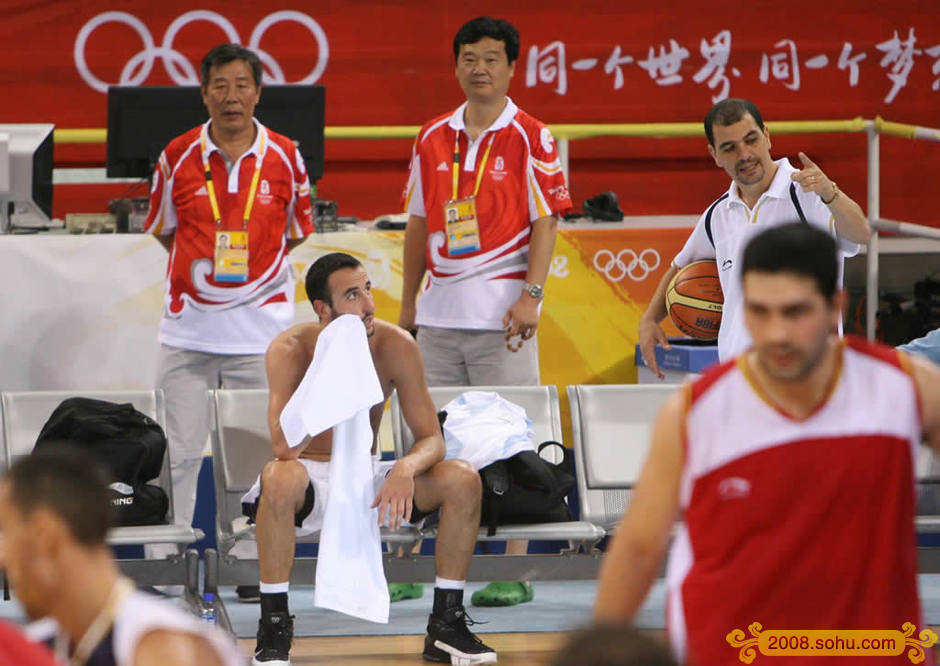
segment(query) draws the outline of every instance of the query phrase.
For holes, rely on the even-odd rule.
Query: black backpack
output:
[[[115,482],[110,487],[113,525],[142,525],[165,524],[169,503],[164,489],[146,482],[159,477],[167,444],[165,434],[157,422],[134,408],[130,403],[120,404],[74,396],[65,400],[54,410],[38,436],[35,448],[53,446],[65,442],[87,448],[92,451],[111,473]]]
[[[523,451],[505,459],[496,461],[478,470],[482,480],[481,525],[486,525],[488,536],[493,536],[497,526],[509,524],[557,522],[572,521],[572,515],[566,501],[567,496],[575,487],[574,465],[571,452],[558,442],[546,441],[539,446],[537,451]],[[550,446],[558,447],[562,452],[561,463],[551,463],[540,457],[541,451]],[[437,413],[439,424],[442,430],[447,417],[445,409]]]
[[[499,460],[479,470],[482,481],[482,496],[481,525],[486,525],[488,536],[494,536],[496,526],[510,524],[560,522],[572,520],[572,515],[565,499],[575,486],[572,455],[561,443],[547,440],[538,447],[538,451],[523,451],[503,460]],[[556,464],[545,460],[539,455],[544,448],[554,446],[563,452],[562,462]]]

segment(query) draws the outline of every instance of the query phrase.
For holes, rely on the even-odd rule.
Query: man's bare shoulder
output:
[[[390,322],[376,318],[374,321],[377,336],[380,332],[383,336],[383,341],[387,340],[387,344],[397,344],[416,345],[415,340],[409,332]]]
[[[290,358],[300,355],[311,355],[323,326],[317,322],[309,322],[295,325],[282,332],[272,340],[267,351],[267,357],[269,361]]]
[[[207,639],[192,633],[162,629],[158,629],[146,633],[139,642],[134,656],[134,666],[162,666],[166,664],[193,665],[206,666],[214,665],[221,666],[223,663],[218,653],[211,646]]]
[[[418,352],[417,343],[409,332],[392,323],[375,318],[374,322],[375,332],[374,336],[375,340],[374,348],[376,353],[384,357],[402,358],[403,354],[405,358]]]

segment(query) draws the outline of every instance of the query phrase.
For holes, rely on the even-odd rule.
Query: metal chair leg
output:
[[[212,593],[215,599],[213,603],[218,626],[231,634],[234,634],[226,608],[218,593],[219,569],[219,559],[218,552],[214,549],[209,548],[204,551],[204,585],[203,583],[204,594]]]
[[[193,549],[188,549],[183,555],[185,568],[184,600],[191,612],[197,616],[201,614],[202,605],[199,590],[199,554],[197,550]]]
[[[215,549],[207,548],[204,552],[204,566],[205,564],[203,591],[206,593],[218,594],[219,567],[219,558],[218,553]]]

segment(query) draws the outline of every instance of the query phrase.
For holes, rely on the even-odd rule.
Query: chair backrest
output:
[[[574,449],[582,519],[604,527],[612,527],[622,516],[628,503],[631,490],[637,479],[648,452],[652,425],[658,411],[668,395],[677,390],[675,385],[634,385],[580,385],[567,387],[571,412]]]
[[[241,516],[241,497],[253,484],[266,463],[273,459],[267,418],[268,402],[268,389],[219,389],[211,392],[211,435],[215,488],[217,527],[221,536],[229,536],[232,532],[232,520]]]
[[[48,418],[60,403],[69,397],[82,397],[122,404],[130,403],[140,412],[152,418],[165,430],[166,420],[165,399],[162,389],[147,390],[104,390],[8,391],[0,394],[0,411],[2,424],[3,450],[7,461],[11,462],[32,452],[37,438]],[[168,446],[157,483],[166,493],[169,499],[168,523],[173,523],[173,501],[169,459],[170,451]]]
[[[430,387],[429,390],[436,409],[440,410],[443,406],[466,391],[490,391],[495,392],[505,399],[523,408],[534,427],[536,444],[551,440],[563,443],[560,412],[557,389],[554,385],[540,385],[538,386],[510,386]],[[391,395],[390,406],[396,458],[401,457],[410,449],[414,442],[414,436],[404,419],[397,393]],[[546,452],[554,452],[556,447],[547,447]]]
[[[915,461],[916,479],[918,483],[937,483],[940,479],[940,458],[925,444],[918,447]]]

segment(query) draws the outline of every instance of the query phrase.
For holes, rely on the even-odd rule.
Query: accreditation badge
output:
[[[448,256],[458,256],[478,251],[481,247],[479,228],[475,205],[475,197],[471,196],[463,199],[447,201],[444,205],[444,216],[446,228],[447,248]]]
[[[247,231],[216,231],[214,262],[214,279],[218,282],[247,282],[249,273],[248,264],[249,253],[248,246],[249,235]]]

